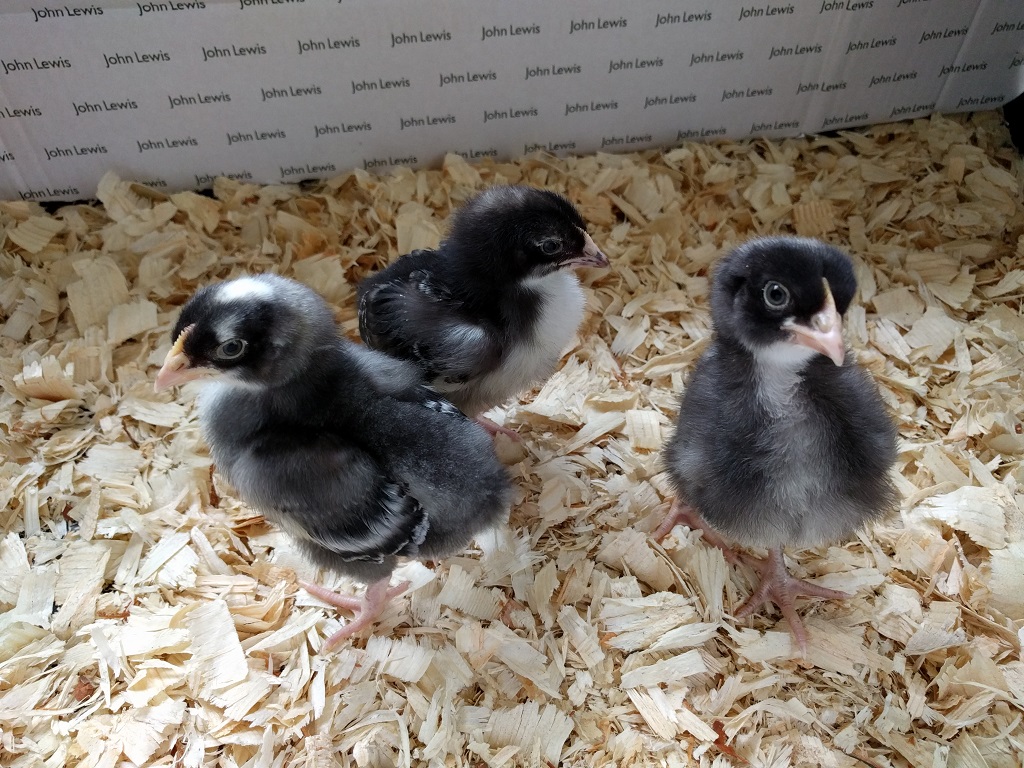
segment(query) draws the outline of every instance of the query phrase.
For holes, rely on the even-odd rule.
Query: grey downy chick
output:
[[[583,267],[606,267],[609,261],[586,232],[586,223],[571,202],[554,192],[523,186],[493,186],[476,195],[454,214],[448,235],[437,250],[415,250],[360,283],[358,290],[359,331],[367,346],[415,363],[423,372],[424,380],[473,418],[549,378],[583,318],[584,295],[574,270]],[[482,417],[478,419],[493,433],[500,431],[517,440],[518,435]]]
[[[654,536],[663,538],[678,521],[703,531],[706,539],[724,549],[732,562],[739,561],[725,541],[769,549],[766,559],[743,558],[761,574],[761,585],[735,615],[748,616],[764,602],[774,601],[781,609],[800,648],[806,650],[806,632],[793,604],[799,595],[838,599],[849,596],[791,577],[783,561],[783,546],[802,548],[845,539],[895,506],[896,493],[888,473],[896,457],[896,431],[871,376],[848,355],[842,336],[842,317],[857,290],[850,258],[831,246],[811,239],[780,237],[749,241],[721,259],[713,276],[711,303],[714,337],[697,364],[684,391],[675,432],[664,451],[664,463],[677,493],[673,508]]]
[[[368,583],[365,594],[356,600],[308,583],[302,586],[325,601],[354,612],[356,617],[326,641],[324,649],[372,624],[389,599],[409,586],[387,587],[400,558],[439,559],[463,549],[474,535],[505,520],[509,508],[510,484],[486,431],[422,383],[416,366],[341,339],[330,308],[312,289],[274,274],[238,279],[201,288],[184,306],[173,330],[174,343],[156,379],[156,390],[208,376],[198,398],[199,420],[215,463],[242,500],[292,535],[313,563]]]

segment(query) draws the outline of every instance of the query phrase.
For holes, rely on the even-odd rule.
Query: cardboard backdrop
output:
[[[437,164],[448,150],[472,159],[514,157],[540,148],[557,154],[632,150],[673,144],[683,140],[796,135],[942,112],[995,108],[1024,91],[1024,3],[1019,0],[674,0],[555,2],[551,0],[166,0],[162,2],[32,2],[5,0],[0,11],[0,199],[73,199],[93,196],[99,176],[110,169],[168,191],[208,187],[217,174],[264,183],[327,177],[354,167],[371,170]]]

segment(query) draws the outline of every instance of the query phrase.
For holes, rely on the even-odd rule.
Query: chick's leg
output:
[[[790,574],[785,564],[782,548],[770,549],[767,557],[763,559],[744,558],[745,562],[759,572],[761,579],[760,585],[750,597],[735,613],[736,618],[743,618],[752,614],[764,603],[773,602],[778,606],[789,623],[790,630],[802,653],[806,653],[807,633],[802,621],[795,608],[795,598],[803,596],[830,599],[845,599],[851,597],[850,594],[822,587],[795,577]]]
[[[521,442],[522,438],[516,431],[510,428],[502,426],[491,420],[483,416],[477,416],[473,419],[479,424],[493,437],[500,433],[505,435],[515,442]]]
[[[355,614],[353,620],[329,637],[323,645],[321,652],[327,652],[340,641],[353,635],[373,624],[391,599],[405,592],[410,582],[403,582],[389,589],[389,578],[384,578],[369,585],[361,598],[342,595],[310,582],[300,581],[300,586],[315,597],[333,606],[351,611]]]
[[[669,513],[652,535],[655,540],[659,542],[668,535],[675,526],[680,523],[693,530],[701,532],[703,538],[707,543],[721,549],[727,561],[735,565],[745,562],[745,558],[739,554],[715,531],[703,520],[693,507],[676,499],[673,503]]]

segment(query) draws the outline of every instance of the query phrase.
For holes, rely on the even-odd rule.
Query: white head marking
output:
[[[275,292],[270,282],[251,277],[243,277],[222,283],[216,295],[217,301],[226,302],[249,298],[271,298]]]

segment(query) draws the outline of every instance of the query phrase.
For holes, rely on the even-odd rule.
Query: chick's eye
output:
[[[781,309],[788,305],[790,301],[790,292],[786,287],[779,283],[774,281],[770,281],[764,286],[763,293],[763,300],[766,306],[770,309]]]
[[[243,355],[247,347],[247,343],[241,339],[231,339],[220,344],[215,353],[218,359],[225,360],[235,360]]]
[[[545,239],[540,244],[540,248],[543,254],[550,256],[557,254],[561,249],[561,242],[555,239]]]

